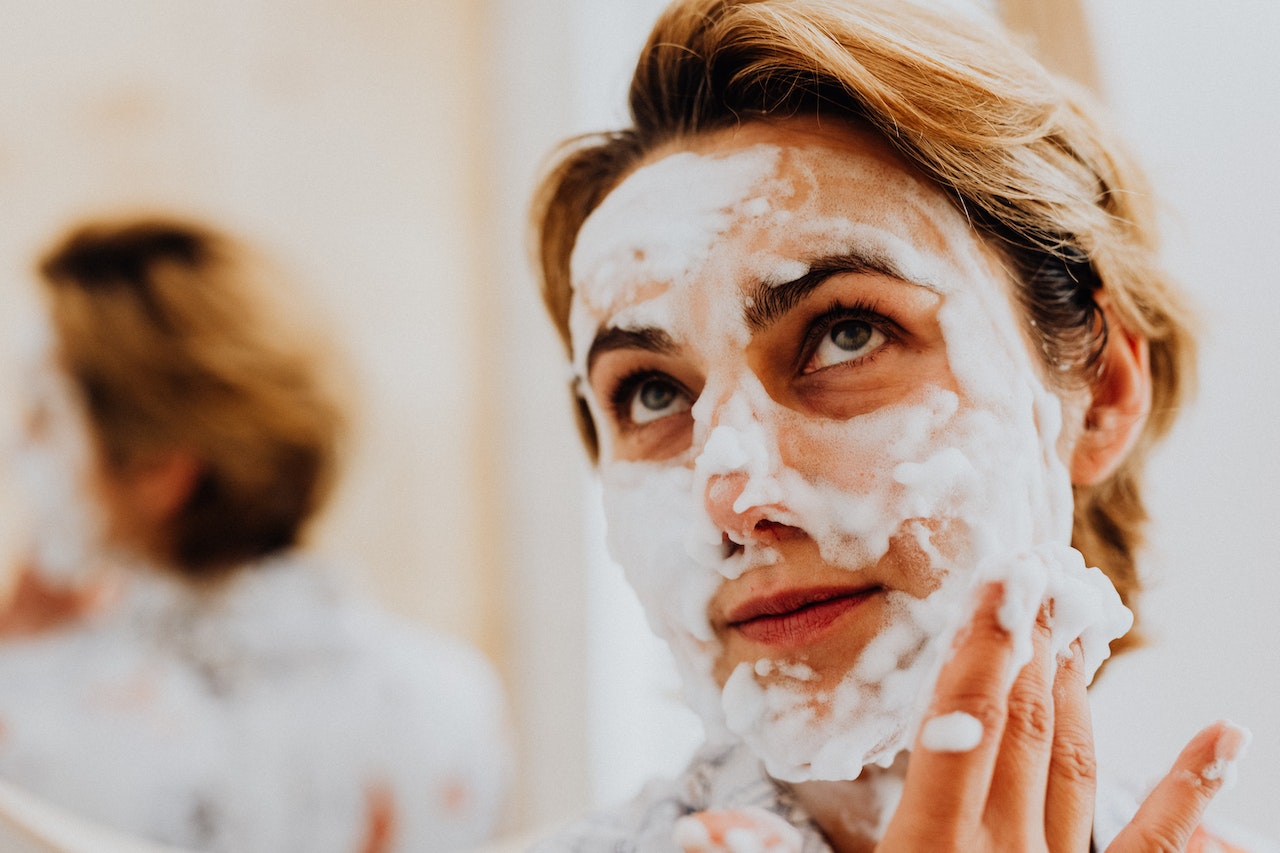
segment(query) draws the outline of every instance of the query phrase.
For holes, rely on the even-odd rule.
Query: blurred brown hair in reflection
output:
[[[180,450],[195,461],[193,484],[182,505],[148,547],[149,556],[193,578],[215,578],[246,562],[297,545],[304,529],[331,492],[343,430],[343,416],[316,343],[294,333],[271,306],[270,296],[285,284],[249,248],[203,225],[166,217],[92,221],[75,227],[47,253],[38,265],[56,336],[57,358],[83,399],[93,437],[109,477],[126,477],[167,453]]]

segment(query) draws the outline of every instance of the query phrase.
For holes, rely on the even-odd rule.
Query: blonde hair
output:
[[[1075,490],[1074,542],[1091,564],[1104,568],[1130,607],[1140,586],[1135,560],[1146,516],[1139,485],[1148,450],[1170,427],[1194,376],[1194,342],[1182,298],[1157,259],[1155,213],[1143,176],[1097,118],[1085,95],[1053,77],[993,26],[897,0],[678,0],[662,14],[643,49],[629,89],[632,127],[569,141],[540,186],[533,214],[546,305],[569,348],[570,256],[579,228],[605,195],[655,150],[684,138],[757,119],[806,115],[852,121],[873,129],[951,197],[985,239],[1004,254],[1017,280],[1021,308],[1051,374],[1086,386],[1097,379],[1108,329],[1096,297],[1104,290],[1114,320],[1149,342],[1153,392],[1152,411],[1134,448],[1115,473],[1100,484]],[[596,454],[594,428],[580,399],[578,407],[588,449]]]
[[[279,283],[246,248],[201,225],[159,218],[88,223],[75,228],[49,251],[39,266],[53,322],[58,358],[79,392],[107,472],[119,474],[155,454],[178,449],[194,454],[201,468],[192,492],[161,537],[163,553],[154,555],[190,577],[210,577],[297,544],[305,524],[323,504],[333,483],[344,419],[336,399],[321,374],[317,354],[268,312],[264,291]]]

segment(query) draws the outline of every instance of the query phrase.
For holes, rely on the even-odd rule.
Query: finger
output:
[[[1096,759],[1093,745],[1092,726],[1082,648],[1078,640],[1071,645],[1071,656],[1058,667],[1053,687],[1054,727],[1046,795],[1045,832],[1050,851],[1075,851],[1087,849],[1091,835],[1096,792]]]
[[[1108,849],[1108,853],[1147,853],[1151,851],[1183,851],[1188,844],[1212,798],[1234,774],[1236,761],[1241,757],[1250,739],[1248,731],[1228,722],[1218,722],[1197,734],[1177,758],[1172,769],[1157,785],[1143,803],[1135,816]]]
[[[1009,693],[1005,723],[993,776],[987,810],[989,825],[1009,849],[1032,849],[1042,844],[1045,825],[1046,791],[1054,733],[1053,685],[1056,662],[1052,649],[1048,606],[1043,606],[1032,631],[1033,657],[1018,674]]]
[[[917,738],[908,768],[901,801],[894,818],[913,821],[912,834],[943,838],[969,835],[981,821],[1003,728],[1007,697],[1006,674],[1012,650],[1012,638],[999,622],[997,612],[1003,601],[1003,585],[995,583],[982,587],[975,615],[952,648],[952,657],[941,670],[928,715]]]

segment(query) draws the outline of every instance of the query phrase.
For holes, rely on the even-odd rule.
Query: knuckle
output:
[[[1146,853],[1182,853],[1184,846],[1182,838],[1183,834],[1178,828],[1155,825],[1147,825],[1137,829],[1132,849],[1142,851]]]
[[[1054,723],[1052,706],[1041,697],[1022,692],[1015,691],[1008,699],[1008,729],[1012,734],[1031,741],[1047,743],[1054,737]]]
[[[1067,781],[1097,783],[1097,761],[1091,745],[1086,741],[1072,734],[1064,735],[1060,732],[1054,743],[1052,758],[1052,769]]]
[[[1085,679],[1085,674],[1084,658],[1080,655],[1078,646],[1072,646],[1072,653],[1059,658],[1058,665],[1060,672],[1070,677],[1074,678]]]
[[[981,723],[985,732],[992,732],[1003,726],[1006,714],[1006,704],[1002,698],[981,692],[972,692],[952,696],[945,711],[961,711],[974,717]]]
[[[1184,800],[1189,803],[1193,803],[1199,808],[1204,808],[1223,785],[1224,779],[1219,775],[1210,778],[1201,773],[1196,773],[1185,770],[1175,776],[1175,782],[1180,785],[1185,795]]]

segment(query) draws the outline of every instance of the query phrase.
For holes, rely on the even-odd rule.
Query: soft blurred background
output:
[[[351,362],[359,393],[360,428],[345,483],[319,534],[318,546],[341,561],[392,610],[473,641],[500,666],[510,693],[521,754],[511,830],[545,825],[631,793],[648,774],[675,771],[698,738],[697,724],[679,705],[665,659],[600,546],[590,476],[571,424],[562,354],[539,305],[526,254],[525,210],[540,164],[559,139],[621,123],[628,68],[660,3],[650,0],[224,0],[216,4],[145,0],[3,0],[0,14],[0,419],[13,416],[15,354],[32,311],[31,260],[73,219],[86,213],[161,209],[202,216],[251,240],[296,273],[307,303]],[[1143,609],[1151,644],[1110,667],[1095,691],[1097,734],[1104,764],[1153,780],[1197,727],[1223,715],[1251,727],[1257,735],[1236,790],[1221,796],[1217,812],[1280,838],[1280,521],[1280,459],[1274,425],[1280,415],[1280,356],[1269,346],[1280,322],[1280,293],[1273,256],[1280,224],[1280,59],[1280,5],[1272,0],[1007,0],[1002,9],[1051,64],[1096,86],[1148,168],[1167,208],[1168,260],[1198,300],[1205,333],[1201,393],[1154,464],[1150,587]]]

